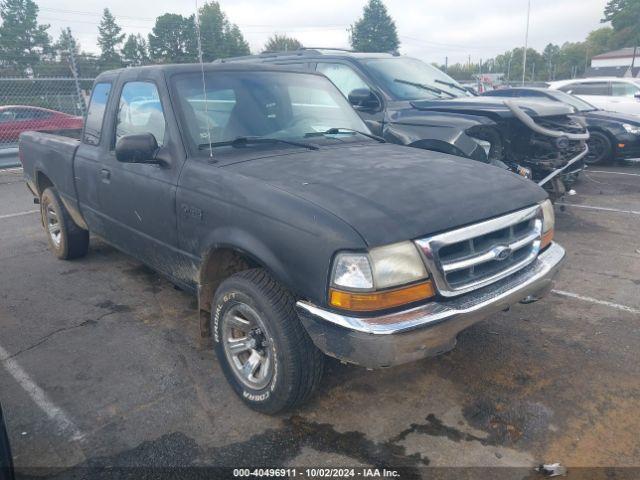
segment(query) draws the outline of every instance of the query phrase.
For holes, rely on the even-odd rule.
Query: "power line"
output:
[[[470,50],[479,50],[496,49],[500,49],[504,46],[499,46],[477,45],[473,46],[469,45],[461,45],[451,44],[429,41],[408,36],[404,35],[399,35],[399,38],[409,40],[427,45],[430,45],[443,48],[448,48]]]

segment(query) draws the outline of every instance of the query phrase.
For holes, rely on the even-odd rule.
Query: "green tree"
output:
[[[225,28],[225,56],[229,57],[235,56],[250,55],[250,50],[249,46],[238,26],[234,24],[228,24]]]
[[[557,64],[560,59],[561,48],[557,45],[551,43],[547,44],[547,45],[542,53],[542,55],[544,62],[546,74],[546,80],[550,81],[555,79],[555,76],[557,68]]]
[[[51,40],[47,32],[49,25],[39,25],[37,21],[39,7],[31,0],[2,0],[0,4],[0,18],[3,22],[0,26],[0,63],[7,65],[14,65],[22,68],[36,64],[49,49]]]
[[[304,46],[296,39],[285,35],[281,35],[276,33],[270,37],[264,47],[264,52],[274,52],[291,51],[299,49]]]
[[[58,38],[53,47],[53,48],[61,62],[68,63],[71,53],[77,58],[80,54],[80,45],[72,34],[71,30],[68,26],[66,29],[62,29]]]
[[[605,6],[603,22],[610,22],[613,28],[612,47],[615,48],[637,46],[640,42],[640,0],[609,0]]]
[[[249,46],[237,25],[230,23],[228,19],[217,1],[211,1],[203,5],[199,10],[198,20],[199,20],[203,60],[208,62],[216,59],[225,57],[249,54]]]
[[[364,8],[363,15],[350,29],[350,42],[353,49],[357,51],[368,52],[394,52],[398,50],[400,44],[395,23],[388,13],[386,7],[381,0],[369,0],[368,4]]]
[[[147,45],[146,40],[139,34],[135,35],[129,34],[122,49],[122,57],[125,64],[129,66],[137,66],[146,64],[149,60]]]
[[[154,62],[165,63],[179,63],[192,62],[196,61],[198,57],[197,48],[197,39],[194,14],[187,18],[181,15],[168,13],[158,17],[152,30],[148,37],[149,40],[148,45],[150,57]]]
[[[101,59],[104,63],[111,64],[115,64],[119,63],[121,59],[118,48],[125,38],[125,34],[121,32],[121,27],[116,22],[115,18],[111,13],[109,9],[105,8],[103,12],[103,16],[98,29],[99,33],[98,38],[98,44],[101,49]]]
[[[592,31],[588,35],[586,41],[589,45],[589,48],[591,55],[597,55],[608,51],[616,47],[611,44],[613,44],[614,30],[610,27],[603,27]]]

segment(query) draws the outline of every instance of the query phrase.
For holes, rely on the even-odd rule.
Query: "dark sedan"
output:
[[[577,97],[561,91],[529,87],[517,87],[486,92],[482,96],[519,97],[536,98],[568,104],[574,108],[579,116],[583,118],[591,135],[588,144],[590,150],[584,162],[588,164],[595,164],[614,160],[640,157],[640,116],[602,110]]]
[[[0,480],[14,480],[12,459],[9,444],[9,442],[1,406],[0,407]]]

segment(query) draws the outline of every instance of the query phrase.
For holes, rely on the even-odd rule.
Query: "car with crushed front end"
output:
[[[558,90],[530,87],[517,87],[490,91],[482,95],[486,96],[512,98],[532,98],[564,103],[572,107],[588,128],[590,135],[588,142],[589,151],[584,159],[584,163],[593,165],[613,161],[640,158],[640,117],[630,114],[603,110],[574,95]]]
[[[453,348],[459,331],[520,301],[535,301],[548,292],[566,253],[553,239],[555,213],[545,191],[532,182],[503,169],[445,154],[390,144],[373,135],[337,88],[323,75],[254,64],[170,65],[131,68],[103,73],[95,80],[81,141],[42,133],[23,133],[19,143],[26,181],[41,207],[41,219],[51,250],[61,259],[79,258],[88,252],[90,233],[150,266],[179,287],[197,296],[201,316],[200,333],[213,336],[213,346],[227,379],[241,399],[256,410],[270,414],[303,403],[316,388],[322,375],[324,354],[370,368],[387,367],[438,354]]]
[[[572,108],[560,104],[552,105],[534,101],[493,99],[475,96],[444,72],[415,58],[384,53],[362,53],[333,49],[311,49],[304,48],[295,51],[279,52],[217,60],[226,63],[258,62],[319,72],[327,76],[345,95],[374,134],[378,135],[393,143],[436,151],[473,159],[505,168],[532,179],[546,189],[553,200],[561,197],[575,180],[584,166],[581,160],[588,153],[585,142],[589,137],[586,127],[572,116]]]

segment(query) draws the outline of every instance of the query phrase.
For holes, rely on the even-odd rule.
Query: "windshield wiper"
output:
[[[381,137],[371,134],[354,129],[342,127],[334,127],[325,131],[319,132],[312,132],[304,134],[305,138],[317,136],[332,135],[336,135],[342,132],[350,132],[358,134],[372,139],[377,141],[381,143],[386,143],[386,141]]]
[[[468,92],[465,88],[455,84],[456,83],[444,81],[443,80],[435,79],[434,82],[448,86],[448,87],[456,89],[465,93],[469,93]]]
[[[454,94],[445,91],[438,88],[419,83],[405,80],[401,79],[394,79],[395,82],[408,85],[438,94],[444,94],[448,95],[452,98],[458,98]]]
[[[201,150],[208,149],[211,147],[227,146],[240,147],[251,144],[273,144],[280,143],[295,146],[312,150],[319,150],[318,146],[305,143],[276,138],[266,137],[241,136],[231,140],[201,144],[197,147]]]

